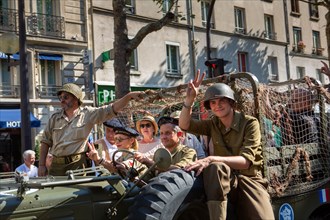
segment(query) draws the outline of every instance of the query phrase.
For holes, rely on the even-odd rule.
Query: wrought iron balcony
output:
[[[20,96],[20,86],[18,85],[0,85],[0,97],[9,98],[19,98]]]
[[[0,11],[0,30],[3,31],[11,31],[16,32],[18,29],[18,14],[17,10],[10,9],[6,8],[1,8]]]
[[[36,88],[37,93],[39,98],[52,98],[57,97],[57,92],[61,87],[62,86],[41,85],[37,85]]]
[[[65,38],[65,26],[64,17],[42,14],[32,13],[31,15],[27,16],[27,34],[34,35],[45,36],[49,36],[61,38]]]

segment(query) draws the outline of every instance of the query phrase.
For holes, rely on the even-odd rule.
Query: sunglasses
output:
[[[68,95],[61,95],[63,96],[58,96],[59,101],[66,100],[68,100],[70,96]]]
[[[142,128],[147,127],[145,128],[150,128],[152,125],[149,123],[145,124],[140,124],[141,129]]]
[[[125,140],[131,139],[129,137],[127,138],[114,138],[115,143],[119,142],[117,143],[119,143]]]

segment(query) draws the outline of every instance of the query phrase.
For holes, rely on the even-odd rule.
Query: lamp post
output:
[[[10,60],[10,56],[18,52],[19,50],[19,38],[15,33],[11,32],[6,32],[8,33],[2,33],[0,37],[0,51],[1,51],[6,54],[8,63],[8,73],[10,70],[11,63]]]

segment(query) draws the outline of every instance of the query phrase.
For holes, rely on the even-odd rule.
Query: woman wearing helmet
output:
[[[235,101],[234,92],[228,85],[221,83],[217,83],[209,87],[206,91],[204,97],[204,105],[206,109],[210,110],[215,117],[204,120],[197,120],[191,119],[192,107],[194,101],[197,95],[198,88],[204,78],[205,72],[199,80],[200,73],[199,71],[194,80],[188,84],[187,93],[180,116],[179,125],[183,130],[197,134],[211,136],[214,147],[214,154],[207,157],[191,163],[184,168],[188,171],[195,170],[197,175],[203,172],[204,187],[207,199],[207,204],[209,211],[210,219],[226,219],[227,215],[227,205],[228,195],[230,195],[230,200],[235,206],[240,208],[238,215],[238,219],[275,219],[270,201],[270,197],[266,189],[268,184],[262,173],[263,162],[260,127],[257,119],[234,110]]]

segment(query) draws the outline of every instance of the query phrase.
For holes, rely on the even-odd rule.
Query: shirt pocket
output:
[[[70,136],[73,140],[81,139],[85,139],[89,134],[90,131],[88,130],[85,122],[78,121],[77,123],[73,123],[71,127]]]

